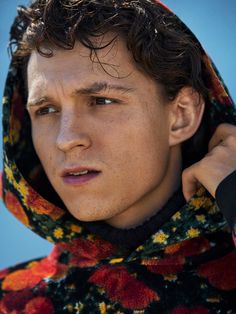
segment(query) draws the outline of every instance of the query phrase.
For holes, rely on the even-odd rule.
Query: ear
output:
[[[203,98],[197,91],[190,87],[183,87],[179,92],[175,98],[169,105],[169,145],[172,146],[179,144],[192,137],[197,130],[201,122],[205,106],[205,103]]]

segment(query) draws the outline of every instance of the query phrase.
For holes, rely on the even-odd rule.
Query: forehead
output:
[[[135,63],[122,38],[118,38],[105,48],[99,49],[94,52],[77,42],[73,50],[53,49],[53,56],[48,58],[40,54],[36,51],[33,51],[30,57],[27,70],[28,84],[29,95],[42,93],[49,89],[57,80],[60,84],[61,88],[76,88],[83,87],[93,82],[106,81],[112,84],[117,83],[127,84],[128,87],[141,88],[146,87],[147,92],[156,92],[156,85],[151,78],[140,72],[137,68]],[[105,46],[111,39],[111,37],[103,37],[97,40],[96,46]]]
[[[127,50],[125,42],[119,37],[107,46],[106,46],[111,40],[110,36],[105,36],[100,39],[97,39],[94,45],[99,48],[94,51],[77,42],[72,50],[42,47],[42,53],[48,53],[50,48],[53,53],[53,57],[46,57],[34,50],[30,57],[27,69],[27,73],[30,78],[34,77],[34,74],[40,72],[49,75],[53,72],[53,75],[63,73],[64,71],[73,73],[75,72],[79,73],[84,71],[98,73],[102,74],[106,73],[117,78],[125,77],[131,74],[135,71],[137,71],[136,66],[131,55]]]

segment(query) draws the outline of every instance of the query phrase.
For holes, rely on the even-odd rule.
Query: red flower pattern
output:
[[[0,279],[3,279],[9,272],[9,270],[8,269],[4,269],[0,271]]]
[[[91,267],[96,265],[99,261],[112,255],[115,251],[114,246],[110,243],[106,241],[98,239],[91,240],[83,239],[76,239],[68,243],[59,244],[59,247],[64,250],[71,252],[71,257],[70,261],[71,265],[81,267]]]
[[[24,291],[17,292],[13,292],[6,294],[0,302],[0,313],[7,314],[19,314],[23,313],[23,310],[26,304],[33,298],[33,293],[28,290],[22,290]]]
[[[196,238],[183,241],[184,242],[179,242],[175,244],[166,247],[165,252],[167,254],[174,254],[185,257],[197,255],[205,252],[210,249],[210,244],[208,240],[206,238],[202,237],[198,237],[196,240]]]
[[[2,289],[6,291],[18,291],[35,287],[37,284],[45,278],[56,278],[61,276],[67,271],[68,267],[66,265],[58,263],[57,258],[59,253],[56,247],[53,252],[47,257],[38,262],[35,262],[31,265],[27,269],[17,270],[11,273],[6,276],[2,283]]]
[[[148,270],[155,273],[165,275],[172,274],[176,274],[182,271],[185,263],[185,257],[192,256],[202,253],[208,250],[210,247],[209,241],[203,237],[202,238],[192,239],[184,241],[180,243],[174,244],[166,247],[165,252],[166,253],[164,257],[160,259],[153,259],[143,260],[143,265],[147,266]]]
[[[224,105],[232,105],[232,100],[229,96],[223,84],[219,79],[219,78],[216,73],[208,56],[204,56],[204,59],[205,63],[211,74],[210,89],[212,93],[212,96],[220,103]]]
[[[7,207],[16,218],[21,221],[24,225],[28,226],[29,225],[29,221],[27,216],[19,201],[13,193],[8,191],[5,196],[5,202]]]
[[[236,250],[234,250],[234,251],[223,257],[219,259],[212,261],[209,262],[199,267],[198,272],[200,276],[208,278],[209,282],[215,287],[222,290],[231,290],[236,288]]]
[[[160,300],[157,293],[149,288],[142,282],[136,279],[134,275],[131,275],[125,267],[121,266],[112,266],[107,265],[102,267],[93,273],[89,280],[89,282],[97,285],[105,290],[109,298],[114,301],[120,302],[124,308],[133,309],[137,309],[137,310],[146,308],[151,302]]]
[[[34,297],[32,293],[28,290],[22,290],[24,291],[16,292],[11,292],[5,295],[1,301],[0,302],[0,314],[23,314],[21,313],[28,314],[52,314],[54,313],[54,309],[51,301],[47,298],[42,296]]]
[[[26,205],[33,211],[40,215],[47,215],[54,220],[57,220],[61,218],[65,213],[62,209],[54,205],[43,198],[30,187],[28,187]]]
[[[48,298],[42,297],[39,296],[39,297],[34,298],[27,303],[25,307],[24,314],[50,314],[54,313],[54,309],[52,304],[50,300]]]
[[[145,260],[144,259],[143,264],[147,266],[148,270],[154,273],[165,275],[170,274],[175,274],[181,272],[183,268],[185,261],[185,260],[183,257],[179,256],[171,256],[166,258],[158,259]]]

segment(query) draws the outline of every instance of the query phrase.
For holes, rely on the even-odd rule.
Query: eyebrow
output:
[[[39,106],[46,102],[48,102],[52,101],[52,98],[46,96],[42,96],[42,97],[34,99],[28,102],[27,103],[26,108],[28,109],[30,107],[35,106]]]
[[[125,93],[129,93],[135,90],[134,88],[130,88],[123,86],[114,84],[109,84],[106,82],[96,82],[94,83],[88,87],[79,89],[75,91],[75,94],[78,95],[78,94],[80,95],[95,94],[106,91],[113,90],[119,91]]]
[[[95,82],[89,86],[78,89],[72,92],[72,96],[83,95],[99,94],[99,93],[112,90],[118,91],[124,93],[132,93],[135,89],[136,88],[126,87],[121,85],[111,84],[110,84],[106,82]],[[27,108],[34,106],[39,106],[46,102],[51,102],[54,100],[50,97],[46,96],[42,96],[42,97],[31,100],[27,103]]]

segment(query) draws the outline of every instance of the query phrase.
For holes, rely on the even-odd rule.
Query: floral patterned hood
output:
[[[10,66],[3,99],[3,156],[4,160],[3,183],[3,199],[7,207],[19,220],[33,231],[51,242],[57,243],[63,240],[67,241],[85,236],[87,232],[73,216],[64,208],[43,173],[42,168],[32,145],[30,123],[26,108],[26,98],[21,68],[11,64]],[[203,59],[208,71],[206,79],[206,85],[209,90],[208,100],[209,114],[208,128],[211,135],[218,124],[223,122],[236,123],[236,113],[234,105],[218,73],[210,59],[203,51]],[[184,208],[192,210],[192,204],[191,202]],[[53,200],[50,203],[47,199]]]
[[[34,289],[45,277],[52,286],[61,280],[67,278],[76,268],[85,270],[79,275],[90,282],[105,289],[109,300],[112,300],[113,312],[121,306],[129,313],[142,309],[163,297],[152,284],[146,285],[143,275],[138,272],[140,267],[145,266],[148,271],[162,276],[162,284],[166,275],[168,285],[177,280],[174,273],[179,273],[187,265],[194,265],[191,257],[207,251],[217,242],[214,235],[219,232],[223,234],[228,234],[226,222],[216,206],[215,202],[203,188],[189,202],[181,208],[158,230],[144,243],[131,252],[119,248],[89,232],[82,224],[69,213],[60,201],[47,181],[32,144],[30,123],[26,108],[26,99],[21,68],[11,64],[6,84],[3,102],[3,124],[4,166],[2,179],[3,191],[3,199],[7,208],[27,227],[40,236],[56,244],[52,254],[35,264],[25,266],[24,278],[31,278],[26,285],[21,283],[19,271],[15,271],[3,281],[2,287],[3,291],[22,291]],[[223,122],[236,123],[236,111],[233,103],[214,65],[203,49],[202,57],[208,72],[205,79],[205,83],[208,88],[209,128],[209,134],[212,134],[217,125]],[[87,304],[88,308],[84,313],[106,313],[107,304],[101,301],[103,293],[99,289],[91,296],[87,293],[87,298],[96,299],[93,305],[83,296],[78,307]],[[136,291],[135,299],[131,292],[129,296],[122,295],[122,285],[116,289],[110,288],[117,284],[117,273],[123,278],[127,278],[126,285]],[[214,287],[220,288],[222,284],[221,279],[214,277],[211,281]],[[208,276],[208,269],[202,267],[199,272],[204,279]],[[56,295],[47,307],[49,314],[51,308],[56,306]],[[227,282],[225,289],[236,288],[232,282]],[[61,290],[63,298],[68,295],[68,290]],[[75,306],[72,301],[68,301],[66,307]],[[70,281],[72,291],[75,284]],[[201,311],[192,313],[209,313]],[[135,272],[131,267],[135,264]],[[190,311],[182,312],[175,313],[190,313]],[[61,313],[58,309],[56,313]]]

